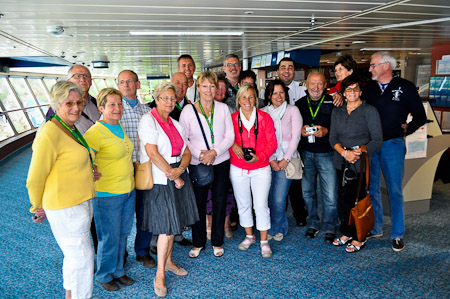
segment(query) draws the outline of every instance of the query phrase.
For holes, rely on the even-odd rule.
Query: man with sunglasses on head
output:
[[[405,248],[403,237],[405,231],[403,206],[404,202],[402,186],[406,149],[404,137],[415,132],[420,127],[425,124],[427,119],[423,105],[414,84],[404,79],[393,76],[393,71],[396,67],[398,61],[388,52],[379,52],[372,55],[369,71],[372,75],[372,79],[363,90],[361,98],[371,105],[376,107],[380,115],[383,135],[383,145],[371,156],[370,179],[370,185],[369,189],[375,217],[374,229],[368,234],[367,239],[383,237],[383,212],[380,188],[380,168],[384,175],[388,191],[392,225],[391,229],[392,249],[397,252]],[[412,121],[406,125],[408,114],[412,114]]]
[[[241,64],[237,55],[233,54],[227,54],[224,61],[223,69],[226,75],[226,79],[227,79],[229,83],[229,87],[227,91],[228,97],[226,101],[226,104],[233,109],[236,109],[236,95],[239,88],[239,78],[241,70]]]

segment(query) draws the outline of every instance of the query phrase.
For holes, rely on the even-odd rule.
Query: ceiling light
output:
[[[255,13],[252,11],[245,11],[244,14],[247,15],[251,15]]]
[[[181,55],[177,54],[166,54],[162,55],[128,55],[124,56],[127,58],[167,58],[178,57]]]
[[[236,36],[240,36],[244,34],[244,32],[240,31],[129,31],[130,35],[143,35],[166,36],[231,36],[229,35]]]
[[[408,51],[406,50],[413,51],[419,51],[422,49],[420,48],[361,48],[360,51]]]
[[[353,41],[352,44],[364,44],[367,42],[365,41],[360,41],[356,40],[358,41]]]

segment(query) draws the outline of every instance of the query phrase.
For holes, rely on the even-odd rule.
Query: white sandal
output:
[[[197,258],[202,250],[203,250],[203,247],[198,248],[194,249],[195,247],[194,248],[190,250],[189,255],[190,258]]]
[[[215,257],[222,257],[224,255],[224,251],[223,247],[221,248],[213,246],[213,253]]]

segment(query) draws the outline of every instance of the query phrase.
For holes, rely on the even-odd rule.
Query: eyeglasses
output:
[[[126,80],[121,80],[120,82],[119,80],[119,85],[125,85],[125,82],[128,86],[129,85],[134,82],[138,82],[133,80],[128,80],[124,81]]]
[[[226,64],[226,67],[230,68],[234,66],[235,67],[239,67],[240,65],[239,61],[238,63],[233,63],[235,64],[231,63]]]
[[[352,88],[349,87],[345,89],[345,92],[359,92],[361,90],[360,87],[356,87]]]
[[[369,66],[370,68],[374,68],[376,66],[381,65],[387,63],[385,62],[381,62],[383,63],[374,64],[370,64]]]
[[[158,97],[159,99],[160,100],[167,103],[167,102],[171,101],[172,102],[176,102],[176,97],[169,97],[165,96],[167,97]]]
[[[80,106],[84,106],[84,101],[80,100],[81,101],[70,101],[65,103],[66,107],[71,108],[75,106],[75,105]]]
[[[74,78],[76,79],[80,79],[82,77],[85,79],[90,79],[91,77],[91,75],[87,74],[73,74],[70,78],[70,79]]]

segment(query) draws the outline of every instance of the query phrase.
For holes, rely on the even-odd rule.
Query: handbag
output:
[[[188,168],[190,177],[193,185],[196,187],[200,187],[209,185],[214,181],[214,176],[213,165],[206,165],[202,163],[196,165],[190,164]],[[200,120],[198,113],[193,104],[192,105],[193,109],[198,121],[205,143],[208,150],[210,150],[209,144],[208,144],[205,133]]]
[[[302,179],[303,169],[303,164],[301,160],[300,155],[297,150],[297,154],[298,158],[292,158],[288,164],[285,170],[287,179],[299,180]]]
[[[137,153],[136,162],[134,163],[135,175],[134,174],[135,180],[135,188],[138,190],[151,190],[154,186],[153,182],[152,169],[152,164],[150,159],[146,162],[141,164],[139,158],[139,133],[137,136]],[[154,121],[155,121],[153,115],[151,115]]]
[[[374,225],[374,214],[372,205],[370,199],[370,194],[368,193],[369,187],[369,162],[366,151],[365,147],[362,147],[362,160],[360,164],[360,176],[358,185],[358,189],[356,197],[355,206],[351,210],[348,224],[351,225],[355,224],[357,236],[358,241],[363,242],[366,238],[367,234],[373,229]],[[358,201],[358,197],[360,193],[362,185],[362,180],[364,167],[364,163],[366,170],[366,188],[367,192],[366,196],[362,199]]]

